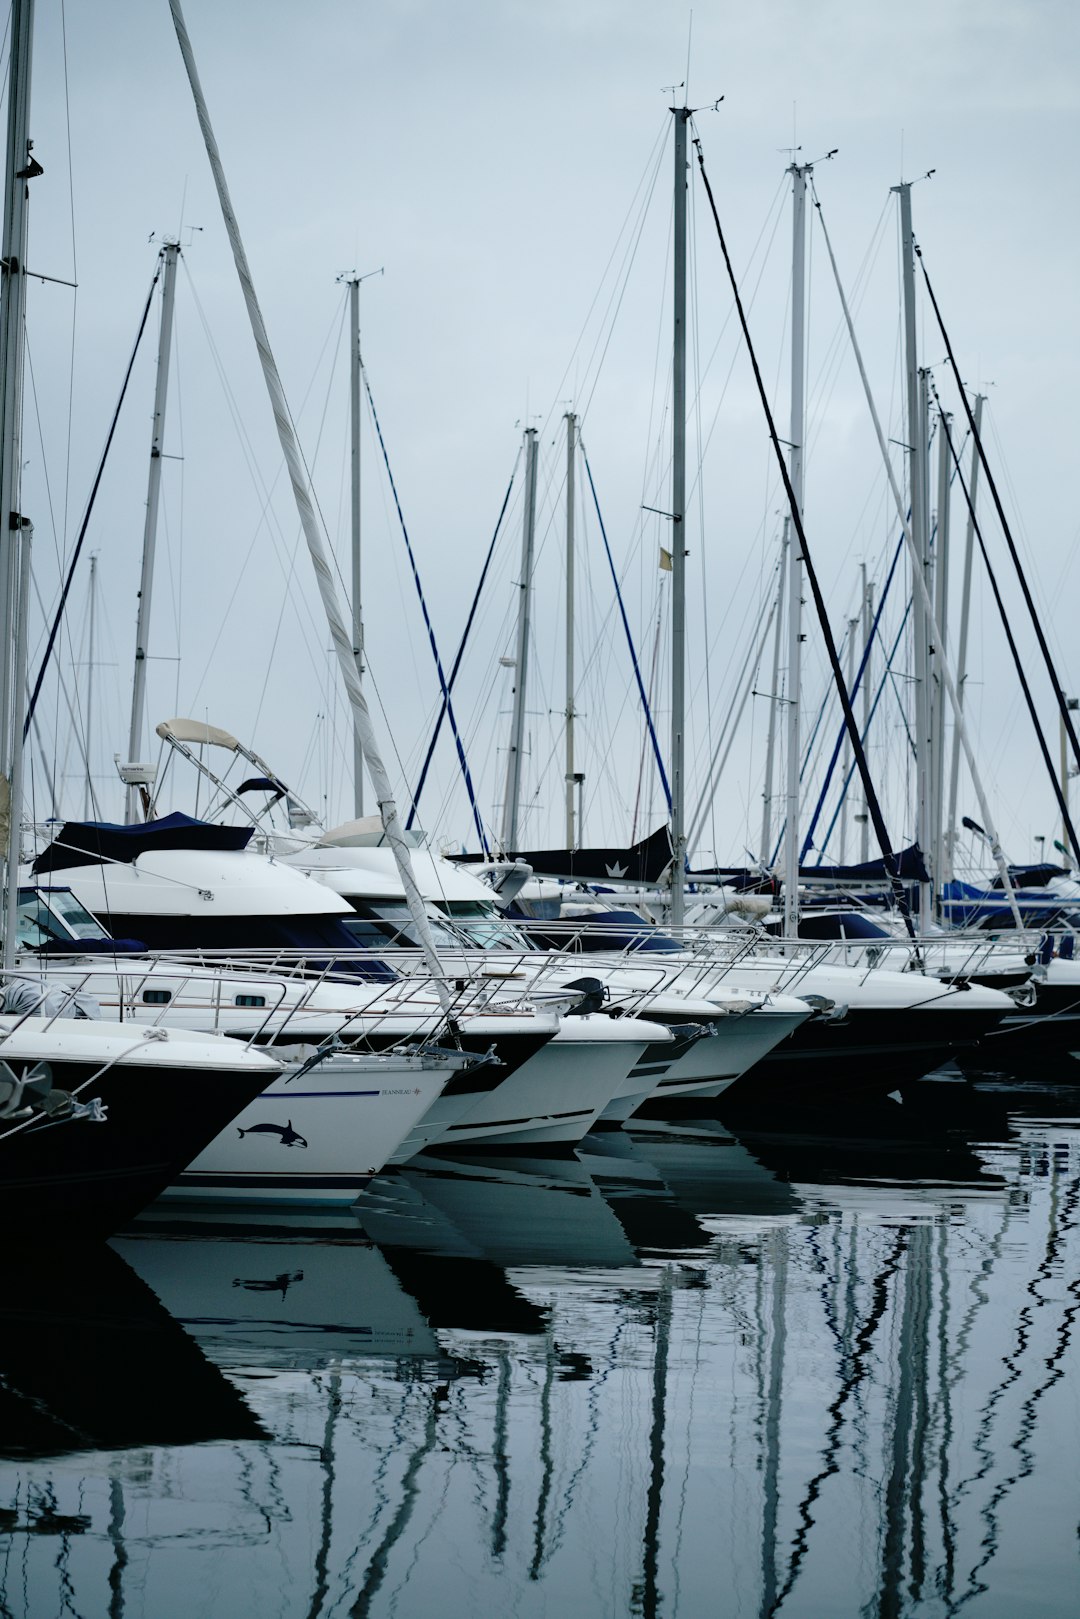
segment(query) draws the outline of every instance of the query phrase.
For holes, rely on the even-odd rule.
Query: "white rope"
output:
[[[435,947],[402,833],[390,781],[379,751],[352,650],[352,634],[340,609],[331,567],[317,520],[308,480],[246,257],[179,1],[169,0],[175,28],[196,105],[196,109],[247,309],[294,495],[342,677],[351,706],[355,731],[375,790],[385,835],[392,849],[415,926],[444,1011],[450,1010],[451,996]]]

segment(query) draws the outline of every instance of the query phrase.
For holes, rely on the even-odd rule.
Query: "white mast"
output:
[[[773,771],[779,697],[779,674],[783,616],[782,605],[784,597],[789,551],[790,516],[785,516],[783,525],[775,607],[776,616],[765,762],[762,829],[759,859],[764,866],[770,862],[773,837],[772,831]]]
[[[859,372],[884,468],[911,561],[915,592],[933,629],[935,640],[939,639],[934,621],[934,604],[929,595],[923,570],[918,564],[919,554],[893,467],[854,329],[850,311],[840,278],[827,229],[821,219],[822,229],[846,325]],[[1006,861],[995,830],[989,804],[983,789],[977,763],[965,725],[956,686],[946,658],[941,657],[940,674],[946,688],[985,828],[1017,929],[1023,927]]]
[[[910,182],[902,182],[896,189],[900,197],[906,369],[907,427],[911,528],[916,554],[911,567],[920,568],[925,586],[928,532],[925,475],[926,438],[923,402],[927,389],[917,364],[914,256]],[[929,845],[929,757],[926,646],[926,615],[918,587],[913,583],[914,602],[913,611],[915,648],[917,808],[916,813],[916,835],[926,860],[933,859]],[[925,931],[931,919],[932,885],[920,884],[919,928]]]
[[[575,828],[575,760],[574,756],[575,684],[574,651],[575,534],[574,530],[575,504],[576,415],[568,413],[565,418],[567,430],[566,513],[566,632],[565,771],[566,845],[568,850],[576,849],[580,838],[580,827]]]
[[[788,576],[789,585],[786,757],[786,798],[784,859],[784,937],[792,939],[798,936],[798,880],[799,854],[801,674],[803,559],[796,536],[792,542]],[[801,519],[804,507],[805,362],[805,213],[808,166],[792,164],[793,190],[793,242],[789,475],[796,507]]]
[[[674,330],[673,337],[672,577],[672,659],[671,830],[673,854],[671,906],[671,926],[680,929],[684,919],[686,837],[685,832],[685,555],[686,295],[687,176],[687,128],[691,110],[685,107],[671,109],[674,119],[674,232],[673,255]]]
[[[871,643],[874,614],[874,582],[868,581],[866,563],[861,564],[863,612],[863,635],[865,660],[862,691],[862,734],[864,751],[868,748],[872,698],[871,693],[872,647]],[[869,807],[864,790],[861,813],[856,817],[861,826],[860,862],[866,864],[869,860]]]
[[[353,654],[356,664],[358,680],[362,686],[364,670],[364,632],[362,607],[361,542],[361,420],[363,365],[360,341],[359,288],[362,281],[383,273],[380,269],[364,274],[355,273],[338,277],[349,286],[350,326],[350,377],[351,567],[351,599],[353,634]],[[357,819],[363,817],[364,779],[363,751],[359,739],[354,733],[353,765],[354,813]]]
[[[949,416],[942,412],[939,424],[940,440],[939,445],[936,537],[934,551],[934,621],[943,641],[934,647],[934,670],[932,733],[933,755],[933,828],[932,870],[935,881],[935,892],[939,895],[945,871],[945,784],[944,780],[946,699],[945,685],[939,673],[947,657],[949,553],[950,543],[950,491]]]
[[[969,626],[976,505],[981,458],[973,452],[969,491],[970,505],[966,528],[956,675],[957,699],[957,713],[953,736],[947,820],[945,840],[948,879],[955,877],[956,817],[961,737],[961,718],[967,678],[966,664]],[[982,408],[986,397],[977,394],[974,403],[975,437],[981,436]]]
[[[95,655],[97,592],[97,554],[90,555],[88,646],[85,717],[87,767],[84,789],[84,819],[89,820],[94,808],[94,794],[92,780],[93,744],[92,730],[93,716],[93,682]]]
[[[33,157],[28,133],[33,22],[33,0],[12,0],[5,197],[0,268],[0,596],[0,789],[8,801],[4,861],[4,916],[3,967],[13,967],[17,942],[18,867],[20,854],[23,717],[25,702],[26,631],[32,530],[21,512],[21,456],[28,180],[43,172]]]
[[[848,619],[847,662],[847,670],[846,677],[849,695],[853,690],[855,671],[856,634],[860,621],[859,616]],[[841,801],[839,856],[839,862],[842,866],[847,863],[848,796],[845,791]],[[841,783],[846,782],[851,766],[851,746],[850,735],[846,733],[845,738],[841,771]]]
[[[514,698],[503,817],[502,840],[504,853],[513,851],[517,844],[522,762],[524,743],[536,503],[538,439],[536,428],[525,428],[526,479],[521,571],[514,681]]]
[[[168,241],[162,246],[163,278],[162,305],[142,556],[128,757],[132,763],[139,761],[145,716],[147,646],[149,638],[157,525],[160,496],[162,449],[166,413],[177,264],[180,248],[176,241]],[[140,805],[139,785],[128,784],[125,819],[129,825],[137,821]]]
[[[450,1011],[451,994],[436,951],[425,908],[414,877],[389,778],[380,753],[357,672],[349,628],[339,605],[330,559],[316,515],[314,499],[258,301],[231,200],[179,1],[169,0],[174,24],[192,91],[217,192],[292,487],[339,666],[352,711],[354,728],[361,742],[380,811],[386,839],[393,852],[413,922],[444,1012]]]
[[[361,579],[361,438],[360,432],[361,368],[359,317],[359,277],[354,277],[349,281],[350,311],[350,418],[351,440],[351,600],[353,631],[353,651],[356,662],[358,682],[362,683],[364,666]],[[363,752],[359,738],[354,731],[354,807],[357,820],[363,816]]]
[[[1069,801],[1069,782],[1070,778],[1068,742],[1064,713],[1059,718],[1060,782],[1062,797],[1067,808]],[[1065,862],[1067,867],[1071,867],[1073,863],[1080,859],[1080,851],[1071,845],[1067,823],[1062,817],[1061,846],[1066,851]],[[1075,712],[1080,706],[1080,700],[1070,697],[1065,699],[1067,708]]]

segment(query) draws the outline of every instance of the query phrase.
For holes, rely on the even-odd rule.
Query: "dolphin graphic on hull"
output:
[[[240,1138],[252,1133],[275,1134],[279,1136],[281,1145],[288,1147],[298,1146],[302,1148],[307,1148],[308,1144],[307,1140],[292,1128],[291,1118],[285,1126],[271,1123],[262,1123],[246,1128],[237,1127]]]

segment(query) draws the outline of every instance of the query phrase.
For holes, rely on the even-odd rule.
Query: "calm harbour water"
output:
[[[442,1163],[379,1178],[362,1199],[358,1218],[157,1209],[99,1253],[5,1264],[0,1356],[0,1614],[135,1619],[351,1616],[765,1616],[1074,1616],[1080,1609],[1080,1088],[926,1083],[912,1104],[787,1130],[696,1124],[607,1133],[567,1158]]]

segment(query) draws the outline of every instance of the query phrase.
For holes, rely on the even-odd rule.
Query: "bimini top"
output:
[[[219,746],[236,752],[241,748],[238,741],[231,733],[203,722],[186,718],[177,717],[160,723],[156,727],[156,733],[164,740],[174,739],[185,744]]]
[[[166,817],[132,825],[86,822],[66,822],[49,846],[37,856],[31,869],[36,873],[104,862],[132,863],[143,853],[161,850],[239,851],[245,849],[253,834],[253,828],[220,826],[198,820],[181,813],[173,813]]]

